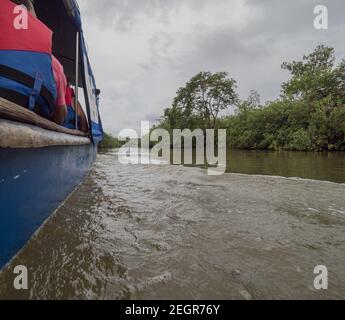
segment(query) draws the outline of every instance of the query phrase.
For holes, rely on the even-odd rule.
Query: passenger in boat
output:
[[[50,120],[58,124],[62,124],[64,120],[67,115],[67,105],[65,99],[67,82],[63,67],[56,57],[52,53],[52,65],[53,75],[54,75],[57,94],[55,104],[55,109],[52,116]],[[37,17],[32,0],[14,0],[18,3],[24,5],[27,9],[33,16],[37,18]]]
[[[0,96],[16,104],[35,112],[43,117],[53,121],[58,124],[62,123],[66,117],[67,111],[65,99],[65,93],[67,81],[61,64],[52,54],[52,32],[40,21],[36,17],[36,13],[33,4],[31,0],[1,0],[1,7],[2,13],[0,21],[0,28],[2,31],[0,34]],[[30,26],[27,30],[17,29],[13,27],[13,14],[15,5],[23,5],[30,13],[28,17]]]
[[[52,65],[55,81],[57,93],[56,101],[55,103],[56,105],[54,113],[52,117],[52,121],[56,122],[58,124],[62,124],[67,115],[67,104],[65,99],[66,95],[66,92],[67,82],[63,67],[60,62],[56,59],[54,55],[52,55]]]
[[[76,129],[75,124],[75,116],[76,118],[75,110],[75,93],[72,87],[71,86],[69,80],[66,89],[66,94],[65,99],[67,107],[67,115],[63,124],[62,125],[67,128],[72,129]],[[88,125],[86,117],[81,105],[78,100],[78,130],[85,132],[88,132]]]

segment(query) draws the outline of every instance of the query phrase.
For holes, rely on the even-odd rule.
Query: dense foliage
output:
[[[319,45],[312,54],[303,57],[303,61],[284,62],[281,67],[291,73],[291,79],[282,85],[280,98],[275,101],[261,104],[259,95],[256,91],[252,91],[248,99],[242,102],[237,98],[236,87],[236,81],[230,78],[227,73],[200,73],[191,79],[184,88],[179,89],[171,107],[165,110],[159,126],[171,130],[175,129],[216,128],[227,128],[228,145],[235,148],[258,149],[312,151],[333,150],[337,151],[345,150],[345,59],[335,66],[334,49]],[[236,114],[226,117],[219,117],[220,112],[235,105]]]
[[[107,149],[120,148],[126,142],[121,141],[110,134],[104,133],[104,137],[102,141],[99,146],[100,149]]]

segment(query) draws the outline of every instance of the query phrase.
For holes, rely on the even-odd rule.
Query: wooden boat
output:
[[[90,129],[88,134],[79,131],[64,128],[0,96],[0,271],[19,252],[44,222],[63,202],[74,189],[82,182],[95,159],[97,152],[97,145],[102,140],[103,132],[99,111],[98,90],[96,86],[87,52],[78,5],[75,0],[35,0],[35,8],[38,18],[53,31],[53,53],[63,65],[66,74],[84,93],[85,106]]]

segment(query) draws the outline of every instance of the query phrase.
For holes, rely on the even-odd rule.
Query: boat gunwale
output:
[[[92,143],[90,139],[86,137],[76,136],[44,129],[33,125],[21,123],[9,120],[0,119],[0,150],[7,148],[15,149],[30,148],[39,148],[53,146],[74,146],[91,144]]]
[[[0,97],[0,148],[36,148],[52,146],[67,145],[83,145],[92,143],[87,134],[81,131],[68,129],[56,124],[53,122],[43,118],[31,111],[7,100]]]
[[[5,119],[27,124],[31,124],[44,129],[67,134],[74,136],[87,137],[89,134],[81,131],[65,128],[49,120],[42,117],[26,108],[24,108],[12,102],[0,97],[0,119]]]

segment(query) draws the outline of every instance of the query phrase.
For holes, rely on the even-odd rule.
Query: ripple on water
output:
[[[94,167],[85,181],[63,206],[45,225],[7,269],[0,276],[0,298],[37,298],[142,299],[196,299],[329,298],[343,298],[345,293],[345,277],[343,267],[345,263],[345,212],[344,185],[310,180],[236,174],[227,174],[216,177],[208,177],[205,171],[198,168],[175,166],[121,166],[113,153],[99,155]],[[14,292],[9,284],[12,280],[11,266],[21,263],[30,266],[30,291],[22,293]],[[332,271],[328,292],[319,293],[312,289],[314,266],[325,263]]]

